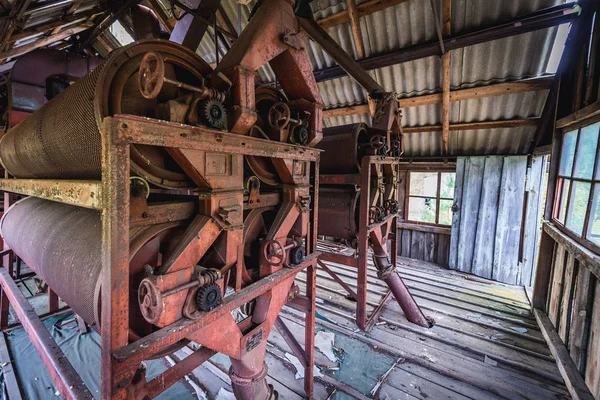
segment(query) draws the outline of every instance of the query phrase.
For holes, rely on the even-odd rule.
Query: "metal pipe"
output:
[[[388,254],[382,246],[376,245],[372,245],[373,256],[373,260],[378,272],[379,278],[385,281],[404,313],[408,321],[423,327],[428,328],[432,327],[432,322],[424,315],[397,272],[395,266],[391,264]]]

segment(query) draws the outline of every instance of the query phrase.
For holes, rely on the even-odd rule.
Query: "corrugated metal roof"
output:
[[[451,84],[453,90],[543,75],[549,59],[557,28],[555,27],[493,41],[452,51]],[[428,1],[407,0],[397,5],[360,18],[366,56],[384,53],[408,46],[436,39],[434,17]],[[456,102],[451,104],[451,123],[457,123],[535,117],[541,114],[548,92],[544,90]],[[452,0],[452,32],[472,31],[539,10],[560,4],[562,0],[518,0],[493,2],[488,0]],[[440,57],[429,57],[369,71],[387,91],[393,91],[404,97],[441,92],[442,85]],[[450,150],[452,154],[516,154],[526,152],[535,132],[535,126],[469,131],[450,131]],[[335,108],[367,103],[366,91],[348,76],[318,83],[325,108]],[[441,154],[441,132],[406,134],[405,147],[407,155],[435,156]],[[442,108],[440,104],[403,109],[403,126],[441,125]],[[238,12],[242,30],[247,24],[249,15],[257,0],[247,5],[240,5],[234,0],[222,0],[222,9],[234,26],[238,28]],[[328,34],[347,51],[357,57],[350,24],[346,23],[327,29]],[[316,19],[322,19],[346,9],[346,0],[315,0],[311,4]],[[330,67],[336,64],[317,43],[307,38],[306,48],[314,70]],[[325,127],[360,122],[370,122],[369,116],[365,114],[324,119]],[[207,34],[198,48],[198,53],[209,63],[216,62],[212,34]],[[261,82],[274,82],[275,77],[268,64],[259,71]],[[168,1],[162,0],[162,4],[169,14]],[[441,11],[442,0],[438,0],[438,6]],[[358,5],[369,0],[359,0]]]

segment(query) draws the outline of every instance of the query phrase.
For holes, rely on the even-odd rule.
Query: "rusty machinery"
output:
[[[321,156],[320,179],[319,235],[342,239],[352,250],[351,256],[325,250],[319,259],[358,267],[356,292],[320,260],[319,265],[357,301],[356,321],[362,330],[370,330],[391,295],[395,297],[410,322],[429,328],[433,321],[424,315],[396,271],[397,248],[398,192],[398,178],[399,158],[403,152],[401,115],[395,93],[387,92],[351,57],[340,47],[314,19],[307,1],[302,1],[297,10],[298,20],[303,29],[353,78],[366,89],[374,105],[370,127],[363,123],[323,129],[323,139],[317,147],[325,151]],[[390,290],[370,316],[367,316],[367,258],[370,250],[379,277],[386,282]]]
[[[156,396],[218,351],[232,359],[230,376],[237,399],[274,399],[277,393],[266,382],[265,343],[274,324],[305,368],[305,390],[310,397],[313,385],[318,177],[319,151],[312,148],[321,140],[321,101],[291,4],[284,0],[266,0],[228,53],[214,71],[191,51],[167,41],[143,41],[114,51],[106,61],[4,135],[0,142],[0,160],[13,179],[0,180],[0,189],[32,196],[19,201],[5,214],[0,225],[4,239],[11,249],[0,254],[21,257],[65,302],[101,336],[101,398],[145,399]],[[84,384],[44,329],[10,277],[12,262],[0,269],[2,315],[7,315],[9,301],[35,345],[60,394],[66,398],[92,398]],[[192,340],[203,347],[147,383],[143,361],[169,354]],[[290,301],[307,313],[304,349],[277,316],[283,305]],[[283,92],[270,89],[255,90],[255,71],[269,61]],[[294,282],[297,272],[307,269],[307,291],[302,295]]]

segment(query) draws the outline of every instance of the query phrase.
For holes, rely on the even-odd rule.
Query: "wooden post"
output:
[[[358,59],[361,59],[365,57],[365,51],[363,39],[360,24],[358,12],[355,0],[346,0],[347,7],[352,31]]]
[[[555,242],[543,228],[540,242],[540,246],[533,293],[532,306],[535,309],[539,309],[546,312],[546,302],[550,283],[554,254],[554,248]]]
[[[443,146],[442,151],[444,155],[449,153],[449,142],[450,120],[450,92],[451,70],[451,54],[448,50],[442,57],[442,139]],[[443,0],[443,35],[446,37],[451,35],[451,0]]]

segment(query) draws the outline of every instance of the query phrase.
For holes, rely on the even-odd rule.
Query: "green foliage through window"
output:
[[[419,222],[431,224],[451,225],[452,221],[452,209],[456,177],[454,172],[409,172],[409,194],[407,214],[407,220],[413,222]]]

